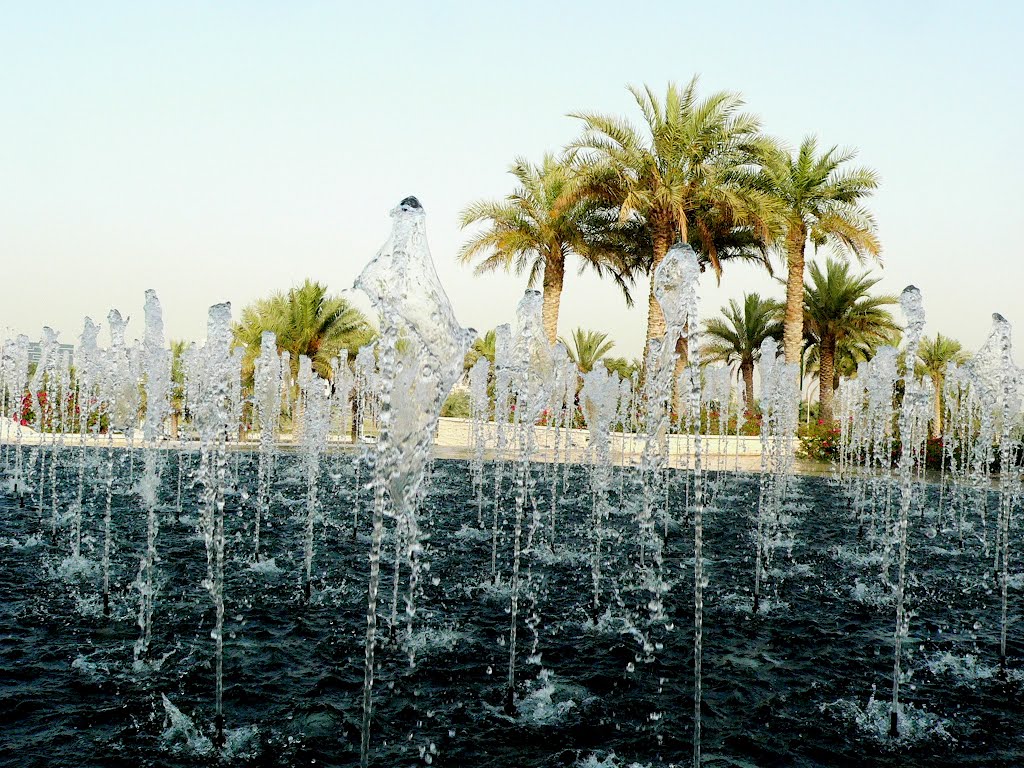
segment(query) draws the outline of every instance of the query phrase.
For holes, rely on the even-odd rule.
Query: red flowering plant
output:
[[[27,391],[23,394],[20,411],[20,422],[21,426],[30,426],[35,420],[36,414],[33,408],[34,402],[34,397],[31,392]]]
[[[841,435],[841,427],[839,423],[826,423],[822,418],[813,424],[802,426],[798,431],[802,455],[813,460],[831,462],[838,460]]]
[[[744,420],[740,427],[740,434],[744,436],[760,436],[763,414],[758,410],[753,411],[747,410],[744,413]]]

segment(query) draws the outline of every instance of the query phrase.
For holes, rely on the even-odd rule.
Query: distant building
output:
[[[30,365],[38,364],[41,358],[42,352],[42,348],[40,342],[29,342],[28,347],[28,361]],[[57,362],[67,353],[70,365],[74,364],[74,344],[59,343],[55,352]]]

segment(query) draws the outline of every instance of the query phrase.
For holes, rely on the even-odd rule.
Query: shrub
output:
[[[838,460],[841,429],[838,422],[830,425],[819,419],[817,422],[800,428],[798,434],[801,445],[801,454],[807,458],[814,460],[832,462]]]
[[[759,436],[761,433],[761,428],[763,416],[759,408],[752,412],[748,410],[744,412],[744,420],[740,428],[740,434],[744,436]],[[735,418],[732,422],[734,429],[735,425]]]
[[[467,390],[461,389],[453,390],[442,407],[440,416],[444,417],[459,418],[470,418],[471,414],[470,399],[470,394]]]

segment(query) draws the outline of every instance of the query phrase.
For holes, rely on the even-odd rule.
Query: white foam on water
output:
[[[584,566],[590,562],[590,553],[578,550],[568,548],[553,550],[547,547],[542,547],[533,551],[532,556],[536,561],[542,564],[547,565],[563,564]]]
[[[623,759],[619,758],[613,751],[605,754],[597,753],[593,753],[582,758],[575,763],[576,768],[652,768],[650,763],[627,762]]]
[[[603,613],[598,617],[596,623],[591,617],[581,623],[584,631],[590,633],[608,636],[620,636],[627,635],[642,641],[644,636],[642,632],[635,626],[630,618],[613,614],[608,606]]]
[[[31,549],[39,546],[42,542],[42,538],[41,534],[35,534],[20,540],[16,537],[0,537],[0,548],[8,548],[14,550],[18,550]]]
[[[894,595],[891,589],[885,587],[875,582],[863,582],[858,578],[850,589],[850,597],[864,605],[877,608],[885,607],[891,605],[894,600]]]
[[[453,651],[465,636],[460,632],[450,627],[418,627],[406,641],[407,648],[414,652],[417,656],[434,653],[445,653]]]
[[[452,534],[453,538],[461,541],[474,542],[490,541],[491,536],[491,532],[487,530],[483,530],[474,526],[464,524],[461,528]]]
[[[534,688],[517,703],[519,720],[541,725],[547,725],[559,722],[571,711],[593,699],[584,687],[558,680],[554,675],[544,674],[533,682]]]
[[[753,601],[752,596],[735,593],[724,595],[723,602],[725,607],[737,613],[749,615],[753,614]],[[784,614],[790,610],[790,603],[774,597],[762,596],[759,602],[758,615],[764,616]]]
[[[485,580],[475,584],[467,583],[462,587],[467,596],[503,603],[507,602],[510,598],[511,594],[511,588],[508,581],[500,581],[496,584],[489,580]]]
[[[961,684],[967,684],[994,677],[998,672],[997,668],[980,663],[978,657],[973,654],[955,655],[949,652],[942,652],[934,656],[926,662],[929,670],[934,674],[945,674],[953,677]]]
[[[163,732],[160,737],[164,743],[171,747],[172,751],[181,751],[197,755],[211,755],[214,749],[212,741],[200,732],[193,720],[179,710],[165,695],[161,694],[165,715]]]
[[[872,550],[863,551],[857,548],[844,545],[839,545],[835,550],[834,555],[835,559],[842,564],[853,568],[864,569],[877,566],[881,564],[883,560],[883,556],[880,551]]]
[[[214,745],[210,738],[203,734],[192,719],[180,711],[165,695],[161,694],[165,717],[161,739],[173,752],[204,756],[214,754]],[[245,726],[232,729],[225,729],[224,733],[225,743],[218,756],[222,761],[236,759],[254,757],[258,749],[258,739],[259,729],[255,726]]]
[[[71,668],[83,675],[95,678],[95,677],[110,676],[112,669],[109,663],[102,661],[94,661],[90,659],[97,654],[86,655],[80,654],[71,662]]]
[[[88,580],[99,574],[101,563],[82,556],[75,557],[69,556],[61,561],[54,571],[54,577],[68,583],[73,583]]]
[[[954,678],[954,682],[959,685],[973,687],[974,683],[999,677],[1000,673],[998,665],[984,664],[975,654],[954,654],[947,651],[936,654],[926,662],[928,668],[934,675],[944,675]],[[1010,681],[1017,682],[1024,681],[1024,670],[1018,669],[1010,669],[1005,671],[1005,678]]]
[[[137,675],[154,673],[159,671],[170,656],[174,655],[175,651],[171,650],[161,656],[162,657],[151,659],[142,659],[138,658],[134,659],[132,666],[132,671]]]
[[[277,575],[282,573],[282,569],[276,564],[276,558],[270,558],[257,561],[253,561],[248,564],[248,570],[257,573],[265,575]]]
[[[891,702],[876,699],[873,694],[863,707],[854,699],[842,699],[820,705],[820,712],[833,714],[837,719],[855,727],[861,734],[873,741],[899,748],[908,744],[936,739],[952,742],[957,741],[947,729],[950,722],[938,715],[905,703],[901,704],[899,710],[899,735],[894,739],[889,736]]]

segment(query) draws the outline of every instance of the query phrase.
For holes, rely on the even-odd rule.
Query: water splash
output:
[[[381,544],[386,510],[406,525],[410,581],[407,611],[411,623],[415,611],[414,596],[418,587],[420,549],[416,516],[417,499],[423,480],[437,420],[444,400],[461,371],[461,361],[475,333],[460,327],[435,271],[426,241],[424,209],[414,197],[404,199],[392,212],[393,226],[390,238],[356,280],[355,286],[365,292],[379,315],[381,337],[379,342],[380,390],[380,430],[374,458],[374,502],[368,598],[360,762],[365,768],[369,763]],[[400,338],[406,350],[401,361],[397,358]]]
[[[202,382],[194,400],[195,420],[200,437],[201,532],[207,553],[207,574],[204,583],[214,605],[215,621],[211,636],[215,643],[215,745],[219,748],[225,745],[223,703],[223,655],[225,599],[224,592],[225,535],[224,530],[225,493],[227,482],[226,442],[233,427],[231,419],[234,410],[230,401],[231,381],[238,376],[237,359],[230,354],[232,339],[230,302],[209,307],[206,344],[196,354],[194,364],[203,374],[196,379]]]
[[[281,407],[282,377],[284,372],[277,349],[276,336],[272,331],[264,331],[261,336],[261,351],[254,364],[254,396],[260,427],[260,441],[256,509],[254,523],[254,561],[260,561],[261,531],[263,523],[269,511],[275,446]]]
[[[900,506],[897,527],[897,537],[899,550],[898,579],[896,586],[896,620],[894,634],[894,662],[890,719],[890,737],[899,737],[900,692],[902,644],[908,633],[908,619],[905,608],[908,516],[913,500],[914,464],[918,449],[915,442],[923,439],[921,424],[923,418],[926,428],[930,404],[929,390],[914,378],[912,361],[916,360],[918,347],[924,330],[925,318],[922,298],[919,289],[909,285],[900,295],[900,305],[907,322],[904,338],[904,350],[907,372],[904,378],[904,398],[899,420],[901,447],[898,471]]]
[[[170,374],[170,363],[168,351],[165,346],[161,306],[154,290],[147,290],[145,296],[145,327],[143,345],[143,370],[145,377],[146,411],[143,423],[143,435],[145,443],[144,470],[141,486],[141,500],[147,516],[147,532],[146,547],[140,560],[139,573],[135,583],[140,597],[138,620],[140,636],[134,647],[134,657],[137,664],[149,658],[152,637],[154,604],[157,586],[154,572],[157,558],[156,543],[159,528],[158,513],[158,490],[160,482],[157,443],[163,432],[164,422],[169,412]]]
[[[513,714],[516,708],[516,678],[519,605],[522,589],[521,569],[524,553],[532,554],[535,537],[540,527],[539,509],[533,500],[534,480],[530,465],[535,449],[535,425],[550,400],[554,376],[552,352],[543,329],[543,302],[541,293],[527,290],[517,306],[517,327],[512,350],[512,365],[508,368],[514,384],[515,486],[510,610],[509,661],[505,705],[506,713]],[[536,608],[537,598],[531,580],[527,578],[526,596],[532,609],[527,623],[533,635],[533,650],[535,654],[538,637]],[[527,503],[532,504],[531,522],[524,543],[523,528]]]

